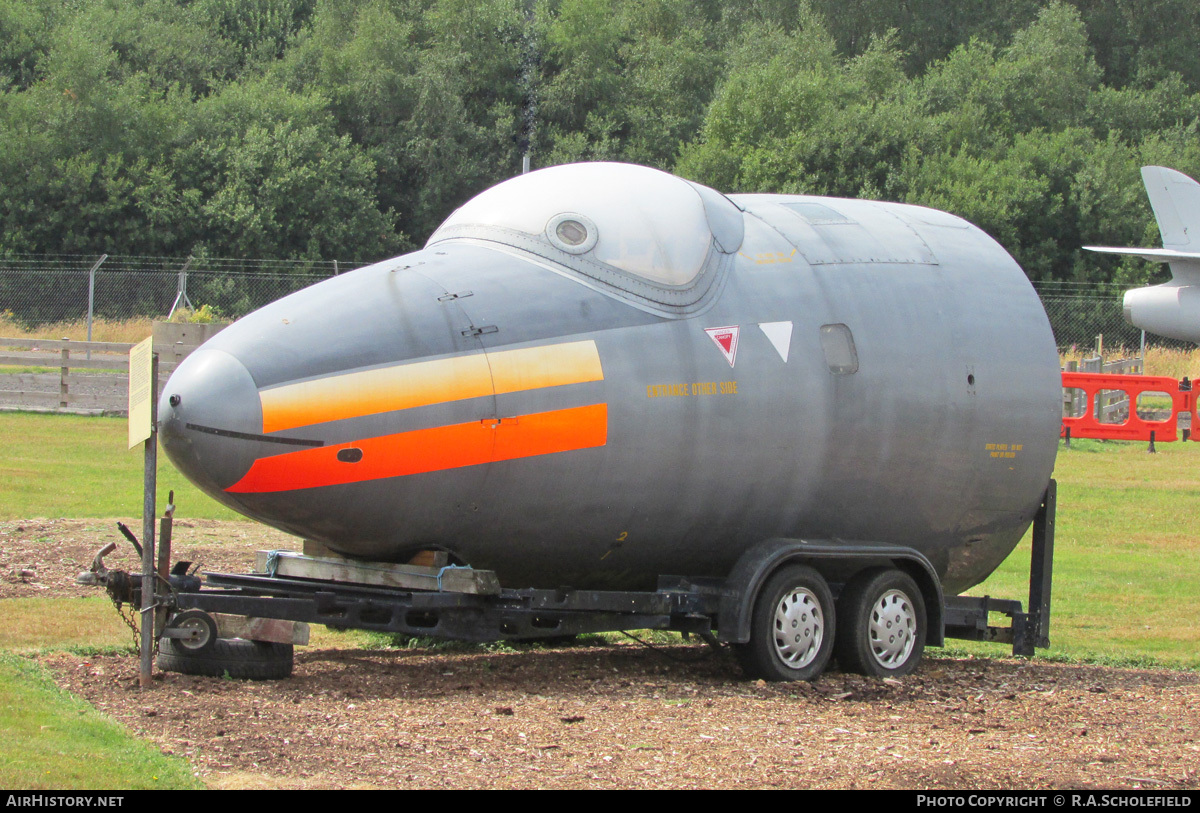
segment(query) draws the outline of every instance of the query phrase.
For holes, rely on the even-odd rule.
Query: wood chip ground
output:
[[[1004,788],[1197,790],[1200,786],[1200,673],[1103,668],[1003,658],[948,659],[933,649],[914,676],[884,682],[831,671],[813,684],[771,684],[743,680],[731,656],[700,645],[651,649],[630,643],[505,651],[373,650],[351,648],[297,649],[295,676],[285,681],[258,683],[164,674],[150,690],[138,690],[134,655],[81,656],[60,652],[41,657],[62,685],[159,747],[190,761],[203,781],[211,787],[361,788],[857,788],[968,789]],[[83,569],[109,534],[89,531],[101,521],[0,522],[0,597],[76,594],[73,584],[50,575],[60,568]],[[207,557],[210,569],[246,569],[255,549],[277,541],[255,525],[195,521],[178,526],[176,539]]]

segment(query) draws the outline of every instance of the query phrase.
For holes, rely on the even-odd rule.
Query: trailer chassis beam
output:
[[[699,634],[711,633],[717,597],[703,586],[651,593],[643,592],[550,590],[503,590],[498,597],[460,593],[393,590],[359,585],[340,585],[257,575],[207,574],[209,584],[218,588],[176,593],[175,608],[322,624],[337,628],[355,628],[381,632],[432,636],[475,642],[562,637],[585,633],[632,629],[668,629]]]

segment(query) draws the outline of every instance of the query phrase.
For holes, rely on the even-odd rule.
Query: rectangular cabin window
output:
[[[820,329],[821,343],[827,365],[832,373],[840,375],[847,375],[857,372],[859,365],[856,349],[851,331],[847,325],[841,323],[824,325]]]

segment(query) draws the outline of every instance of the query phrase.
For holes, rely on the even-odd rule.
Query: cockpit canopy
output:
[[[548,168],[510,179],[481,193],[454,212],[430,238],[427,245],[460,240],[485,241],[532,254],[561,266],[592,284],[649,309],[670,312],[690,312],[702,307],[714,291],[713,284],[740,246],[744,235],[743,214],[732,201],[711,189],[651,168],[619,163],[579,163]]]

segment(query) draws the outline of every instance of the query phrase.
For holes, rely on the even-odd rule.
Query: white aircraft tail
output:
[[[1175,170],[1157,166],[1148,166],[1141,169],[1144,184],[1161,233],[1164,248],[1182,251],[1200,251],[1200,183]]]
[[[1145,248],[1083,247],[1088,250],[1106,253],[1138,256],[1152,261],[1169,263],[1173,277],[1181,283],[1200,284],[1200,184],[1185,174],[1165,167],[1147,166],[1140,171],[1163,241],[1163,249]]]

